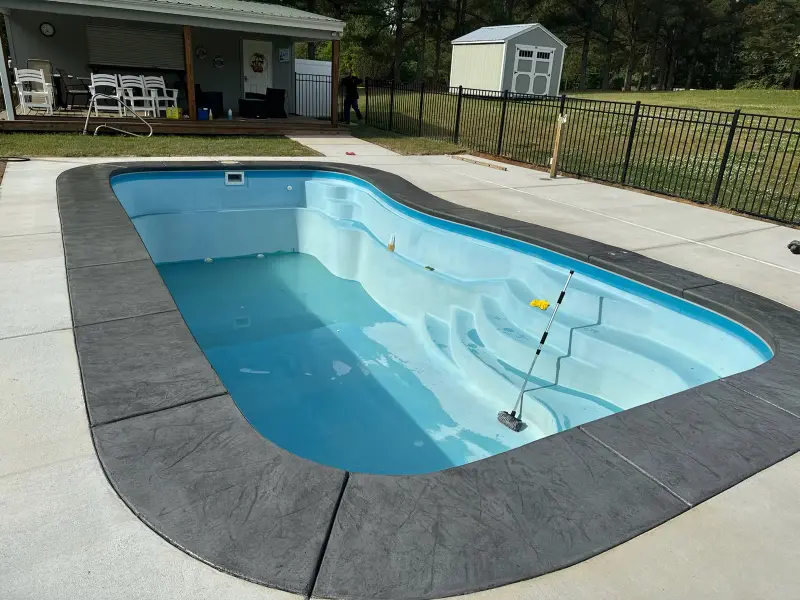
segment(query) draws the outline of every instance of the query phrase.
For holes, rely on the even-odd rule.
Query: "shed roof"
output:
[[[344,25],[342,21],[329,17],[285,6],[240,0],[43,0],[47,4],[53,6],[59,5],[63,6],[86,7],[155,13],[163,13],[175,15],[249,23],[289,25],[299,27],[320,28],[342,32]],[[15,5],[14,0],[0,0],[0,6],[7,4]]]
[[[482,44],[503,43],[525,33],[534,29],[542,29],[561,45],[566,48],[566,44],[546,28],[538,22],[531,24],[523,24],[485,27],[479,29],[453,40],[451,44]]]

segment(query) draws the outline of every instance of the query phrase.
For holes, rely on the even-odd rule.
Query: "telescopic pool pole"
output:
[[[540,342],[523,383],[513,409],[510,413],[506,411],[499,411],[498,416],[499,422],[516,432],[521,431],[524,427],[524,423],[522,420],[522,414],[524,394],[530,390],[526,389],[537,360],[542,350],[548,336],[549,332],[564,298],[568,287],[574,274],[574,270],[570,270],[568,277],[556,303],[556,305],[545,330],[541,338]],[[518,415],[517,408],[519,409]]]

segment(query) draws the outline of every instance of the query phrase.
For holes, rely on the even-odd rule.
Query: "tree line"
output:
[[[540,22],[568,44],[562,83],[565,91],[594,89],[657,90],[700,88],[769,87],[795,89],[800,86],[800,0],[347,0],[284,0],[283,4],[345,20],[347,24],[342,41],[342,67],[363,77],[390,78],[405,82],[448,83],[451,40],[483,26]],[[311,44],[298,47],[299,56],[323,59],[330,57],[330,43]]]

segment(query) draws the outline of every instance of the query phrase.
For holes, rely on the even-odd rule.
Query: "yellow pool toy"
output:
[[[542,310],[547,310],[550,304],[548,301],[539,299],[540,300],[534,300],[530,302],[530,306],[536,308],[538,308]]]

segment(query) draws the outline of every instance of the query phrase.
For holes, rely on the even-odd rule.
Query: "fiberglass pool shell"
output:
[[[465,593],[533,577],[582,560],[644,532],[798,450],[800,435],[797,356],[800,327],[795,311],[752,294],[600,243],[447,203],[389,174],[370,168],[306,163],[265,163],[247,168],[333,171],[364,179],[402,204],[428,214],[545,247],[704,305],[749,327],[769,343],[776,356],[757,368],[696,387],[467,465],[425,475],[389,476],[346,472],[304,460],[277,447],[255,431],[242,416],[193,339],[131,223],[109,185],[111,176],[139,171],[221,169],[219,163],[150,164],[99,165],[71,170],[59,177],[58,194],[76,338],[90,422],[97,452],[110,482],[135,513],[165,539],[213,566],[247,579],[289,591],[324,597],[377,598],[429,598]]]
[[[247,420],[269,440],[300,456],[347,471],[394,475],[420,474],[466,464],[673,393],[752,368],[771,357],[769,347],[751,331],[708,310],[566,257],[494,234],[429,217],[393,201],[363,180],[327,171],[277,171],[236,173],[236,185],[229,185],[223,172],[163,172],[120,175],[111,184],[134,224],[196,340]],[[539,358],[525,397],[525,431],[513,433],[495,420],[498,411],[511,409],[554,306],[542,311],[528,305],[535,298],[557,299],[568,268],[578,269]]]

